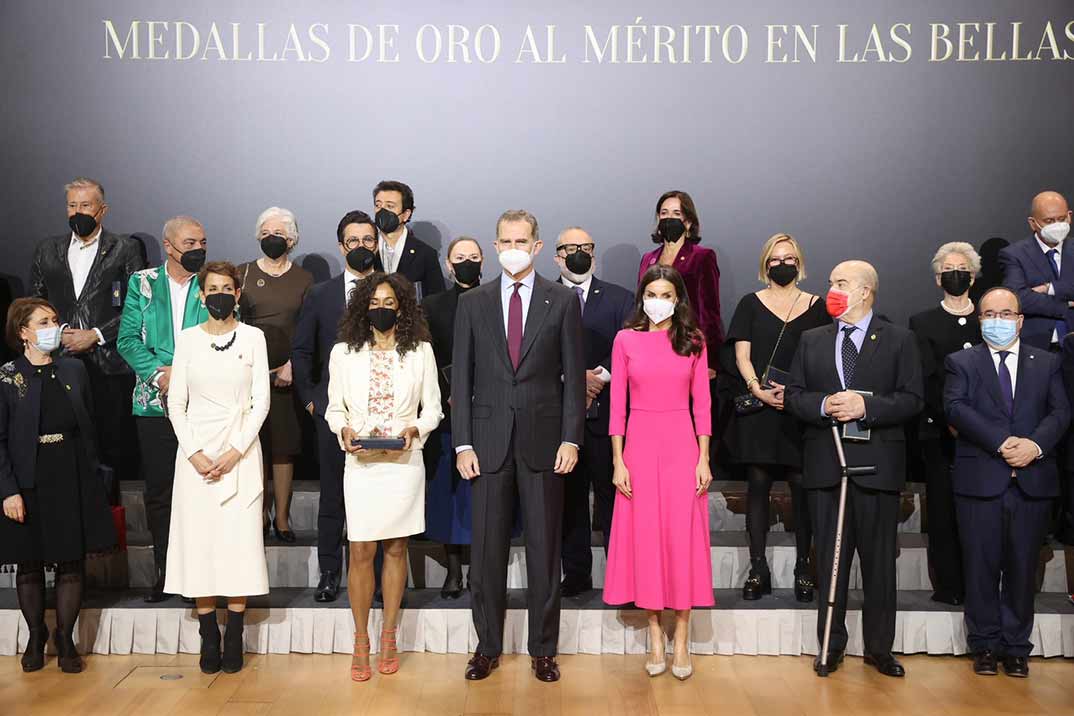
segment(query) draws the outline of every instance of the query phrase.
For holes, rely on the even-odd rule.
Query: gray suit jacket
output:
[[[458,300],[452,358],[452,435],[455,447],[472,444],[484,474],[500,471],[507,458],[512,436],[516,432],[522,457],[532,471],[552,471],[559,444],[566,442],[582,445],[585,419],[585,366],[580,309],[576,295],[565,287],[536,276],[524,330],[520,363],[516,372],[511,365],[505,332],[499,278],[462,294]]]

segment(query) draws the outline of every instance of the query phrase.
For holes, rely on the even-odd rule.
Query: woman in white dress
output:
[[[358,283],[351,295],[329,363],[329,403],[324,418],[347,454],[344,476],[344,493],[350,556],[348,567],[348,592],[356,627],[351,676],[354,681],[370,680],[368,620],[374,591],[373,561],[378,541],[383,544],[384,558],[381,583],[385,608],[378,671],[386,675],[398,671],[396,632],[399,611],[407,579],[407,537],[425,531],[425,472],[422,453],[424,442],[442,419],[437,371],[429,333],[412,284],[400,274],[375,273]],[[360,441],[373,437],[402,438],[399,449],[365,449]]]
[[[195,598],[202,640],[200,666],[204,673],[238,672],[243,664],[243,620],[247,596],[266,594],[269,587],[261,521],[262,455],[258,435],[269,409],[269,373],[265,339],[260,329],[237,322],[234,314],[242,280],[236,267],[227,262],[210,262],[198,274],[202,297],[210,317],[205,323],[184,330],[177,339],[167,401],[168,413],[179,444],[173,493],[165,591]],[[228,618],[222,653],[216,611],[217,597],[226,597]]]

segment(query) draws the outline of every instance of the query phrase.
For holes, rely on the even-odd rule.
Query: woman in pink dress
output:
[[[603,599],[613,605],[632,603],[648,612],[650,657],[645,670],[653,677],[666,671],[664,636],[659,620],[662,609],[675,609],[673,675],[684,680],[692,673],[687,641],[691,607],[713,606],[707,491],[712,479],[708,456],[711,428],[708,362],[704,338],[697,326],[681,275],[671,267],[655,266],[646,272],[639,286],[633,320],[617,336],[613,345],[610,434],[612,441],[616,495]]]

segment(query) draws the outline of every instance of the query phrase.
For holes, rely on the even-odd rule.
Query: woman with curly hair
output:
[[[370,680],[368,618],[374,591],[373,561],[378,542],[383,543],[384,563],[381,577],[384,611],[378,670],[384,676],[398,671],[396,625],[407,578],[407,537],[425,531],[425,470],[421,448],[442,417],[437,370],[429,332],[417,300],[414,287],[403,275],[377,272],[356,284],[340,324],[339,341],[330,354],[327,423],[347,455],[344,476],[344,493],[350,556],[348,571],[348,592],[356,630],[351,676],[354,681]]]

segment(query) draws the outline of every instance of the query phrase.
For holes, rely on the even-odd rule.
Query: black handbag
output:
[[[751,393],[747,392],[734,397],[734,408],[736,415],[743,416],[755,414],[767,407],[765,403]],[[792,305],[783,323],[781,330],[764,371],[759,381],[762,386],[767,385],[768,381],[768,374],[771,369],[771,365],[779,346],[794,309],[802,294],[799,293]]]

